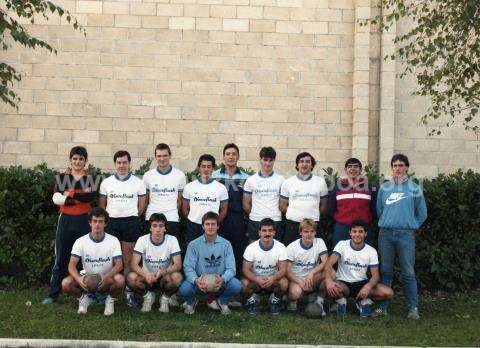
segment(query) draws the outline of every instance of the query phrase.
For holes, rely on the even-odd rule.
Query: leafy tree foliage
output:
[[[408,31],[397,36],[395,40],[396,48],[395,53],[388,58],[401,60],[406,62],[405,66],[400,75],[415,74],[419,88],[413,94],[429,97],[431,101],[431,105],[421,118],[422,124],[426,125],[432,120],[447,114],[446,126],[450,126],[455,122],[461,123],[468,129],[479,132],[479,127],[471,122],[477,116],[480,102],[480,0],[380,0],[380,5],[383,9],[383,14],[374,18],[372,23],[379,23],[382,29],[387,29],[398,20],[404,19],[413,23]],[[438,128],[433,130],[430,134],[441,134]]]
[[[75,18],[67,11],[49,1],[41,0],[5,0],[0,2],[0,46],[2,50],[8,50],[13,42],[28,48],[34,49],[40,47],[52,52],[56,53],[56,49],[46,42],[29,34],[26,28],[20,23],[27,21],[33,25],[35,22],[35,17],[42,16],[47,20],[49,15],[57,15],[64,18],[77,30],[83,30]],[[22,76],[16,71],[14,67],[4,62],[0,62],[0,97],[2,101],[16,108],[19,100],[18,95],[12,90],[15,81],[19,82]]]

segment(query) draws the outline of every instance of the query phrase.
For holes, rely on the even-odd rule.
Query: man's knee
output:
[[[183,281],[179,289],[180,294],[185,297],[187,297],[192,296],[196,294],[196,290],[194,284],[190,283],[191,282],[184,280],[186,281]]]
[[[236,278],[232,278],[225,284],[225,288],[228,289],[233,292],[238,293],[242,290],[243,286],[242,282],[241,282]]]
[[[170,281],[171,285],[176,286],[174,287],[179,287],[181,284],[183,280],[183,277],[181,273],[179,272],[175,272],[171,274],[170,275]]]
[[[125,285],[125,277],[122,275],[118,273],[114,275],[112,279],[112,284],[115,289],[119,289],[124,287]]]
[[[64,278],[61,283],[62,292],[66,293],[70,293],[74,287],[76,282],[75,281],[71,276],[68,276]]]
[[[295,283],[292,282],[289,287],[289,298],[292,300],[296,300],[300,299],[303,295],[303,291],[299,285]]]

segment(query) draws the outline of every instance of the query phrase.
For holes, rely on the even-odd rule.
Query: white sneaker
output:
[[[91,300],[87,293],[82,293],[81,297],[77,300],[79,300],[78,314],[86,314],[89,306],[91,304]]]
[[[243,304],[239,301],[235,300],[231,300],[228,304],[228,306],[233,307],[243,307]]]
[[[320,296],[317,296],[314,302],[318,304],[321,308],[321,316],[324,317],[326,316],[326,313],[323,304],[324,306],[324,298]]]
[[[215,310],[219,310],[222,308],[219,305],[217,300],[214,300],[210,302],[207,301],[207,306],[212,309]]]
[[[105,304],[104,315],[107,316],[114,314],[114,301],[116,300],[109,295],[108,295],[105,300]]]
[[[141,308],[141,312],[150,312],[153,304],[155,301],[155,293],[150,291],[146,291],[148,292],[143,296],[143,303]]]
[[[174,307],[178,307],[180,306],[178,301],[177,296],[178,295],[174,294],[170,296],[169,301],[169,306]]]
[[[220,309],[220,311],[222,315],[229,315],[231,314],[231,310],[229,309],[228,305],[224,305],[220,303],[217,301],[215,301],[219,307]]]
[[[163,294],[160,300],[160,304],[159,311],[162,313],[169,313],[169,303],[170,297],[169,297],[164,294]]]
[[[195,300],[195,301],[192,305],[186,304],[185,306],[184,313],[187,314],[191,315],[194,314],[196,305],[197,305],[198,301],[199,300]]]
[[[287,305],[287,311],[297,311],[297,301],[289,301]]]

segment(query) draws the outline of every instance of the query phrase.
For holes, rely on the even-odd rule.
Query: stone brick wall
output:
[[[176,165],[185,170],[192,170],[200,153],[213,153],[220,161],[223,144],[233,141],[240,146],[242,166],[256,168],[259,147],[273,145],[278,151],[278,172],[293,172],[295,154],[304,150],[312,152],[319,162],[318,169],[329,166],[339,169],[351,154],[388,170],[389,157],[396,151],[404,151],[411,156],[419,174],[428,175],[460,166],[478,167],[476,140],[456,128],[440,139],[428,139],[426,130],[418,126],[417,113],[421,105],[410,97],[411,81],[397,81],[394,73],[399,70],[394,62],[384,62],[380,57],[391,49],[395,31],[382,34],[370,26],[361,27],[356,20],[370,17],[377,12],[374,0],[223,0],[79,1],[59,0],[58,4],[73,12],[86,30],[86,38],[59,18],[41,19],[27,28],[34,34],[45,39],[59,50],[56,56],[40,50],[29,51],[16,47],[0,54],[1,59],[11,63],[23,73],[23,78],[17,89],[22,99],[19,111],[0,105],[0,165],[18,164],[31,166],[44,161],[56,168],[65,168],[69,148],[76,144],[87,145],[92,163],[106,169],[112,168],[112,154],[119,149],[129,149],[137,166],[152,156],[155,143],[166,142],[171,144]]]

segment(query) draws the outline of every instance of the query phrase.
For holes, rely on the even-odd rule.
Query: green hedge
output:
[[[454,291],[461,291],[478,287],[480,279],[480,233],[477,228],[480,224],[480,174],[469,171],[465,172],[460,170],[455,173],[423,181],[429,217],[417,234],[417,254],[416,269],[420,285],[423,289]],[[53,260],[55,225],[59,214],[51,201],[55,172],[43,164],[31,169],[14,166],[0,169],[0,285],[38,285],[47,283]],[[326,241],[330,242],[333,221],[328,216],[322,223]],[[376,187],[381,178],[373,168],[365,168],[371,183]],[[338,176],[330,169],[324,169],[328,181],[333,181]],[[150,167],[151,161],[147,161],[135,174],[142,174]],[[98,168],[90,167],[92,173],[102,174]],[[194,172],[189,172],[187,177],[194,178]]]

